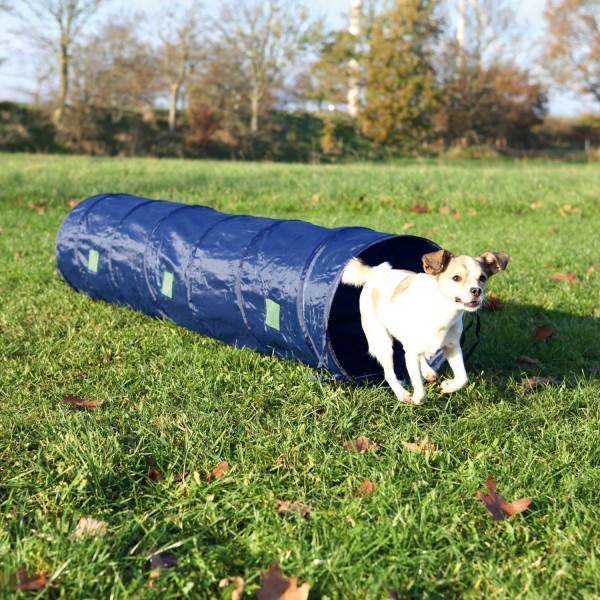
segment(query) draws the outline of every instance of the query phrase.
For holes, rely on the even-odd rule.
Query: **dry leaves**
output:
[[[537,359],[531,358],[523,354],[522,356],[514,360],[515,364],[522,370],[532,367],[539,368],[544,368],[544,365]]]
[[[409,442],[401,441],[402,446],[407,450],[411,452],[416,452],[420,453],[429,452],[436,452],[437,450],[434,444],[429,442],[427,438],[422,439],[417,437],[415,442]]]
[[[307,582],[298,587],[296,577],[291,577],[289,580],[284,577],[276,562],[270,565],[269,571],[261,571],[262,583],[262,587],[255,592],[258,600],[307,600],[310,586]]]
[[[532,391],[541,386],[554,385],[561,385],[563,381],[556,378],[542,377],[537,376],[535,377],[527,378],[522,380],[525,385],[524,388],[527,391]]]
[[[356,440],[344,441],[343,443],[343,447],[349,450],[357,452],[362,452],[375,449],[377,445],[375,442],[364,436],[359,436]]]
[[[491,292],[488,296],[484,305],[485,308],[489,310],[500,310],[502,307],[502,303],[498,296],[495,293]]]
[[[560,213],[562,217],[567,217],[567,215],[572,214],[576,214],[580,213],[580,209],[569,204],[565,204],[559,209],[559,213]]]
[[[106,535],[109,523],[91,518],[81,518],[72,533],[72,535],[78,539],[85,537],[93,537]]]
[[[407,209],[408,211],[418,213],[425,213],[430,212],[433,210],[431,208],[425,205],[421,205],[419,201],[417,200],[415,205]]]
[[[78,398],[71,394],[63,397],[63,402],[70,404],[90,410],[92,410],[101,405],[104,401],[100,400],[92,401],[86,400],[82,398]]]
[[[567,274],[556,273],[548,278],[551,280],[562,281],[567,281],[572,284],[579,284],[580,280],[576,277],[572,271],[568,271]]]
[[[522,512],[530,505],[532,498],[530,497],[524,498],[508,503],[503,496],[495,493],[495,482],[490,474],[486,481],[485,485],[489,492],[488,496],[479,489],[476,495],[481,499],[485,506],[492,516],[494,521],[502,521],[509,516]]]
[[[13,591],[38,591],[44,588],[49,583],[49,579],[43,572],[36,572],[33,576],[29,576],[25,567],[19,567],[13,575],[11,576],[9,584]]]
[[[217,465],[212,471],[206,471],[206,478],[209,480],[213,478],[217,478],[222,476],[226,474],[229,470],[229,466],[227,461],[223,461]]]
[[[274,502],[278,505],[277,512],[281,515],[289,515],[298,512],[302,517],[306,517],[308,513],[312,510],[312,505],[305,505],[299,500],[292,502],[288,500],[277,500]]]
[[[555,329],[548,326],[537,326],[534,339],[537,340],[543,340],[548,338],[552,336],[556,331]]]
[[[218,585],[219,589],[224,590],[224,593],[230,591],[223,588],[231,588],[231,600],[240,600],[242,597],[245,585],[244,579],[238,576],[234,577],[224,578],[220,580]]]
[[[368,478],[363,481],[363,482],[356,492],[357,495],[364,496],[374,492],[376,488],[379,484],[373,482]]]

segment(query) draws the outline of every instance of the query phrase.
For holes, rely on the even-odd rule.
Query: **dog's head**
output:
[[[422,259],[425,272],[436,277],[440,292],[451,301],[461,305],[466,311],[476,311],[481,305],[488,278],[507,267],[509,255],[505,253],[487,251],[475,257],[465,255],[457,256],[446,250],[440,250],[435,252],[423,255]]]

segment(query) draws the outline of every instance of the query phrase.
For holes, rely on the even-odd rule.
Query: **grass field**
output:
[[[388,598],[388,590],[401,598],[600,598],[600,379],[600,166],[534,162],[407,162],[385,165],[320,166],[5,155],[0,158],[0,596],[48,598],[229,598],[234,584],[218,589],[221,578],[242,576],[248,598],[261,586],[260,572],[277,560],[285,576],[310,583],[310,598]],[[166,322],[97,301],[69,289],[57,276],[54,254],[55,233],[73,201],[109,190],[208,205],[229,212],[304,219],[328,226],[350,224],[426,236],[456,253],[478,253],[488,248],[511,253],[509,268],[489,283],[504,307],[482,313],[482,342],[468,364],[470,385],[448,398],[429,385],[429,402],[420,407],[399,404],[389,389],[323,381],[308,367],[229,347]],[[495,523],[477,496],[490,473],[506,499],[534,497],[527,511]],[[14,574],[20,566],[52,579],[40,592],[14,591]],[[106,534],[80,538],[73,533],[81,517],[107,522]],[[341,444],[364,434],[378,445],[370,452],[352,453]],[[276,500],[298,501],[313,508],[306,514],[277,514]],[[61,401],[68,394],[104,403],[93,410],[82,410]],[[562,381],[527,392],[523,378],[538,375]],[[436,451],[410,453],[402,443],[428,438]],[[373,492],[362,496],[356,492],[366,478],[378,484]],[[205,475],[225,460],[230,469],[218,478]],[[571,271],[579,282],[552,280],[550,276]],[[545,340],[534,339],[540,325],[556,331]],[[433,209],[425,214],[408,211],[417,201]],[[540,363],[514,362],[524,356]]]

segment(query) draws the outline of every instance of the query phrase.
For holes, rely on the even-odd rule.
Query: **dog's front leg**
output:
[[[451,393],[460,389],[466,385],[468,381],[467,373],[466,372],[461,348],[459,342],[453,342],[443,347],[443,352],[454,374],[454,378],[452,379],[443,381],[441,385],[441,393]]]
[[[413,395],[412,402],[415,404],[420,404],[424,402],[427,397],[423,382],[423,378],[421,368],[421,360],[418,354],[406,350],[405,355],[405,362],[407,369],[413,388]]]

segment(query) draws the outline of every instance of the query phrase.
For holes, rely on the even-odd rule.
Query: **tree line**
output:
[[[307,111],[320,116],[317,123],[310,119],[304,124],[312,128],[321,153],[334,156],[350,138],[356,146],[363,140],[374,148],[421,150],[433,144],[449,147],[488,144],[499,148],[530,144],[533,130],[547,115],[549,86],[564,87],[600,99],[600,0],[546,0],[544,37],[535,49],[527,45],[528,27],[517,22],[509,0],[352,0],[350,29],[328,30],[320,19],[311,18],[306,5],[294,0],[223,0],[217,14],[210,15],[197,0],[185,4],[167,3],[158,15],[116,13],[101,21],[97,14],[107,0],[2,0],[0,11],[11,11],[22,24],[18,34],[36,48],[36,104],[47,100],[53,107],[52,121],[58,133],[83,141],[100,134],[108,118],[113,124],[137,111],[142,123],[156,120],[156,106],[167,106],[167,130],[157,143],[167,145],[179,136],[210,154],[211,148],[247,149],[273,141],[273,131],[280,131],[293,144],[293,131],[286,131],[287,114]]]

